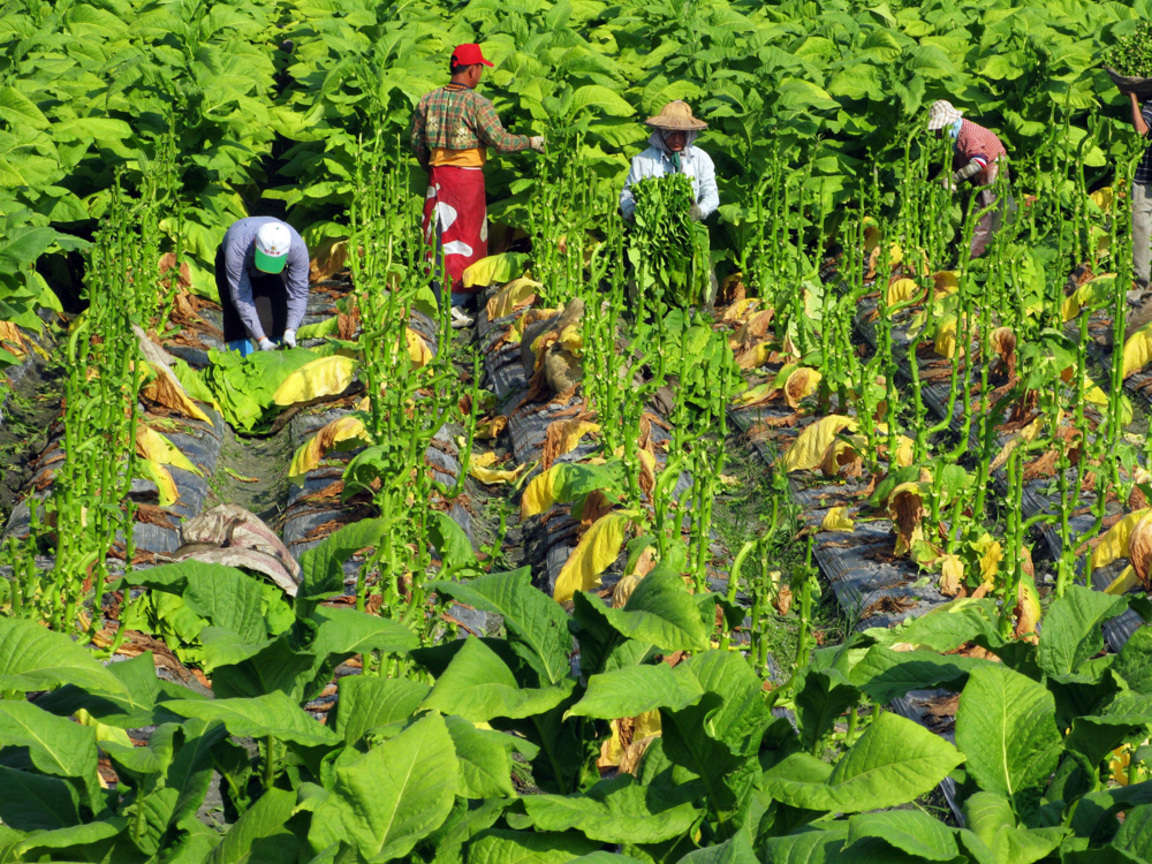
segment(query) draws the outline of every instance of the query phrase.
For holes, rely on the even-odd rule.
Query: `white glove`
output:
[[[261,351],[273,351],[276,349],[276,345],[265,336],[258,341],[258,346]]]
[[[289,348],[293,348],[297,347],[296,331],[292,329],[288,329],[284,331],[283,338],[284,344]]]
[[[532,136],[529,139],[530,148],[538,152],[544,152],[546,142],[544,136]]]

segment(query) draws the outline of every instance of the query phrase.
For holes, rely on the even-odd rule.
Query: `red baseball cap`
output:
[[[494,64],[484,58],[480,46],[474,43],[459,44],[453,51],[452,56],[452,66],[468,66],[477,64],[481,64],[492,67]]]

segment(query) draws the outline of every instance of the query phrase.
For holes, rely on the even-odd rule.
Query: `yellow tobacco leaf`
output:
[[[307,473],[319,467],[321,460],[341,442],[355,439],[366,444],[370,443],[364,423],[359,417],[348,415],[334,420],[324,426],[310,439],[296,451],[289,470],[289,479],[293,483],[302,487]]]
[[[581,324],[575,324],[567,327],[563,330],[557,338],[555,344],[570,351],[577,357],[581,356],[583,345],[583,334]]]
[[[162,364],[148,362],[156,377],[140,389],[141,396],[167,408],[178,412],[188,417],[204,421],[212,425],[210,419],[194,402],[187,394],[183,386],[171,371]]]
[[[957,320],[953,315],[942,321],[938,329],[934,342],[934,351],[940,357],[951,358],[955,355],[956,347]]]
[[[0,321],[0,346],[19,359],[23,359],[27,354],[25,341],[17,325],[7,321]]]
[[[502,253],[481,258],[467,267],[462,274],[462,278],[464,287],[486,286],[511,281],[522,269],[524,256],[514,253]]]
[[[820,531],[839,532],[851,532],[854,528],[854,521],[846,515],[848,509],[843,506],[830,508],[820,524]]]
[[[1123,356],[1122,377],[1126,378],[1144,368],[1152,359],[1152,327],[1146,324],[1134,333],[1124,344]]]
[[[1033,577],[1026,572],[1020,574],[1015,611],[1016,623],[1014,631],[1017,638],[1025,638],[1029,641],[1037,642],[1036,629],[1041,616],[1041,610],[1038,593]]]
[[[1003,557],[1003,551],[1001,543],[985,533],[976,541],[972,544],[974,550],[981,555],[979,565],[981,582],[991,585],[994,581],[999,568],[999,564]]]
[[[895,463],[900,467],[906,467],[912,465],[914,454],[914,441],[906,436],[899,436]]]
[[[843,430],[855,431],[857,424],[855,419],[842,415],[829,415],[805,428],[798,436],[784,456],[783,463],[786,473],[798,470],[809,470],[818,467],[822,462],[825,452],[835,439],[836,435]]]
[[[939,271],[933,275],[933,288],[935,297],[941,297],[949,295],[956,292],[959,286],[958,271]]]
[[[631,520],[628,513],[614,511],[604,515],[589,528],[569,557],[557,578],[554,590],[554,600],[563,603],[569,601],[577,591],[588,591],[600,584],[600,574],[619,557],[624,537]]]
[[[91,728],[95,731],[96,742],[112,742],[127,747],[134,746],[131,741],[126,730],[111,726],[105,725],[84,708],[78,708],[72,717],[81,725]]]
[[[762,302],[760,298],[745,298],[735,302],[729,306],[721,317],[722,321],[728,322],[745,320],[751,312],[758,308],[760,303]]]
[[[1129,564],[1107,587],[1104,593],[1118,596],[1124,594],[1140,585],[1139,580],[1133,567]]]
[[[497,438],[507,425],[507,417],[500,415],[490,419],[478,422],[475,431],[475,437],[484,440],[489,440]]]
[[[888,502],[888,510],[897,537],[894,549],[896,556],[909,552],[917,541],[923,540],[922,520],[924,511],[923,502],[923,491],[919,483],[907,482],[898,485],[893,489]]]
[[[941,557],[941,573],[939,584],[941,592],[946,596],[952,597],[958,594],[964,582],[964,565],[960,556],[953,554],[946,554]]]
[[[1117,522],[1103,534],[1090,556],[1090,565],[1093,570],[1106,566],[1121,557],[1128,557],[1130,538],[1138,523],[1152,512],[1152,508],[1142,508],[1129,514]]]
[[[762,400],[766,400],[768,396],[779,389],[774,382],[766,382],[746,390],[734,400],[737,405],[745,406],[754,404]]]
[[[890,306],[899,303],[910,301],[922,294],[923,290],[915,280],[908,278],[901,278],[893,281],[888,287],[886,293],[886,303]]]
[[[511,281],[495,295],[488,300],[486,308],[487,316],[490,321],[512,314],[522,304],[531,303],[535,298],[538,291],[543,285],[528,278],[519,278]]]
[[[354,373],[358,365],[357,359],[337,354],[311,361],[289,375],[281,384],[274,395],[275,405],[286,406],[308,401],[321,397],[342,393],[352,382]]]
[[[162,465],[171,465],[203,477],[203,472],[192,463],[169,439],[160,433],[142,424],[138,424],[136,428],[135,448],[138,455]]]
[[[788,377],[782,389],[787,403],[792,409],[798,409],[802,400],[816,391],[822,378],[821,372],[808,367],[801,367],[794,370]]]
[[[541,458],[543,467],[550,467],[558,457],[574,450],[580,441],[585,435],[599,432],[601,427],[597,423],[582,419],[573,418],[553,421],[546,429]]]
[[[620,733],[621,720],[611,720],[611,737],[602,744],[600,757],[597,761],[597,767],[602,769],[620,766],[625,754],[625,748],[622,743]],[[631,746],[635,746],[646,739],[660,735],[662,731],[659,709],[654,709],[632,718]]]
[[[524,463],[511,470],[494,469],[489,466],[495,465],[496,455],[493,451],[482,454],[473,453],[468,466],[468,474],[486,485],[496,485],[508,483],[515,481],[523,471],[527,469],[529,463]]]
[[[1106,300],[1114,287],[1116,273],[1104,273],[1089,280],[1077,287],[1075,291],[1065,298],[1062,308],[1062,316],[1064,321],[1070,320],[1078,315],[1086,307]]]
[[[1110,210],[1115,198],[1113,187],[1107,186],[1099,189],[1094,192],[1090,193],[1088,197],[1103,211],[1107,214]]]
[[[551,508],[555,502],[555,487],[560,469],[560,465],[554,465],[532,479],[525,489],[521,499],[521,520],[545,512]]]
[[[420,334],[410,328],[406,328],[406,336],[407,350],[414,367],[419,368],[427,364],[431,359],[433,355],[431,349]]]
[[[1013,450],[1022,442],[1031,442],[1037,437],[1043,425],[1043,417],[1039,416],[1026,426],[1016,432],[1012,433],[990,465],[991,471],[996,471],[1006,463]]]
[[[739,354],[736,358],[737,365],[743,369],[750,369],[758,367],[765,363],[772,352],[770,345],[762,342]]]
[[[169,470],[153,460],[139,457],[136,461],[137,470],[141,476],[152,481],[157,485],[159,492],[159,506],[164,507],[170,507],[179,497],[179,492]]]

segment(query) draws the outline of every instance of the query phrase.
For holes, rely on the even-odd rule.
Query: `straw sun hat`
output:
[[[658,114],[643,121],[648,125],[658,129],[674,131],[685,131],[702,130],[707,128],[707,123],[694,117],[689,104],[681,100],[675,100],[666,104]]]

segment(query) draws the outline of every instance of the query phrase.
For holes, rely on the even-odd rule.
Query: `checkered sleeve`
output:
[[[1148,101],[1143,104],[1141,115],[1146,125],[1152,128],[1152,101]]]
[[[511,134],[504,129],[492,103],[487,99],[477,96],[474,100],[474,131],[483,144],[501,153],[511,153],[530,149],[529,136]]]
[[[426,168],[429,162],[430,154],[426,138],[426,123],[425,100],[422,99],[413,113],[410,140],[410,144],[416,155],[418,161],[421,166]]]

